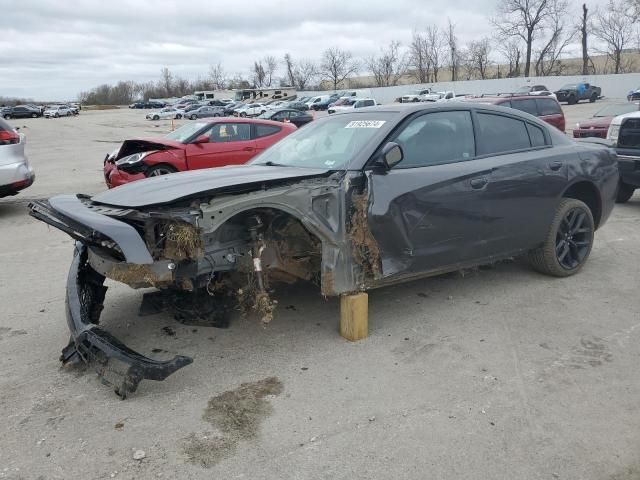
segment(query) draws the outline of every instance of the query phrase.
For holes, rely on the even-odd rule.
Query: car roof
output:
[[[208,119],[201,119],[201,121],[211,124],[220,123],[236,123],[259,124],[272,125],[277,126],[288,125],[290,124],[284,124],[281,122],[264,119],[240,117],[215,117]]]
[[[634,111],[628,113],[617,116],[614,118],[612,123],[618,123],[625,119],[630,118],[640,118],[640,111]]]
[[[495,95],[489,95],[466,97],[464,99],[465,102],[489,103],[496,104],[506,102],[511,100],[528,99],[554,98],[550,96],[528,95],[515,95],[509,94],[501,95],[497,94]]]

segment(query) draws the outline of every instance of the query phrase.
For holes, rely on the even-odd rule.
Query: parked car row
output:
[[[44,106],[29,104],[27,105],[20,105],[9,107],[4,107],[0,108],[0,116],[5,119],[30,118],[47,117],[45,118],[78,115],[81,108],[80,104],[68,104]]]

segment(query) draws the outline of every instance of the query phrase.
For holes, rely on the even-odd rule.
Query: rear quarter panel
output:
[[[600,219],[598,227],[601,227],[607,220],[614,206],[619,180],[619,170],[616,155],[614,150],[608,147],[597,144],[592,144],[580,142],[575,144],[578,155],[577,161],[568,165],[568,174],[569,184],[572,185],[581,181],[587,181],[595,185],[599,193],[601,212]]]

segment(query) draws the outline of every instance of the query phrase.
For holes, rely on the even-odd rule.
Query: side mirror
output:
[[[401,146],[394,142],[388,142],[383,148],[381,152],[381,158],[383,166],[388,170],[392,168],[403,160],[403,152]]]
[[[197,137],[192,143],[196,144],[200,144],[209,143],[209,136],[207,135],[201,135]]]

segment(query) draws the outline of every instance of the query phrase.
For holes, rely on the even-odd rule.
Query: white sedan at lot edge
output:
[[[152,120],[167,119],[181,119],[184,115],[184,111],[173,107],[166,107],[158,111],[151,112],[146,115],[146,119]]]
[[[327,109],[329,114],[341,112],[346,112],[351,111],[356,108],[361,108],[375,106],[379,104],[373,99],[369,98],[350,98],[342,99],[332,106]]]
[[[44,117],[48,118],[74,115],[74,111],[71,107],[64,105],[58,105],[47,108],[43,113]]]
[[[254,116],[261,115],[267,111],[267,106],[263,104],[259,103],[255,103],[251,104],[248,104],[240,107],[234,110],[234,114],[241,117]]]

